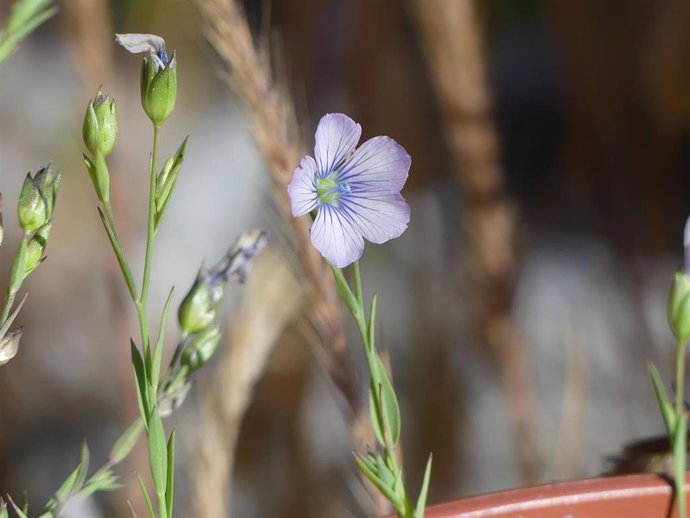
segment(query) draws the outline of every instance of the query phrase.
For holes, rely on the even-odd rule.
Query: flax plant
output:
[[[431,470],[431,455],[428,461],[417,503],[413,504],[405,485],[402,468],[399,464],[396,449],[400,443],[402,425],[397,397],[384,363],[375,346],[377,295],[373,295],[368,310],[364,298],[359,262],[364,252],[365,241],[380,244],[400,236],[407,228],[410,218],[410,207],[400,193],[408,177],[411,159],[403,147],[389,137],[381,136],[370,139],[357,148],[362,132],[361,126],[343,114],[328,114],[321,118],[315,134],[314,157],[307,155],[299,163],[288,186],[292,215],[297,217],[312,213],[314,217],[310,234],[312,244],[329,263],[339,293],[355,320],[361,336],[370,376],[369,393],[370,420],[380,452],[370,447],[365,454],[355,453],[355,460],[362,473],[391,504],[399,518],[423,518]],[[341,268],[352,267],[353,285],[348,282]]]
[[[670,326],[676,338],[675,375],[674,386],[675,396],[672,401],[668,397],[659,373],[655,366],[650,362],[649,369],[655,395],[668,436],[672,454],[677,516],[686,518],[686,492],[685,487],[687,463],[687,405],[684,398],[687,346],[690,339],[690,217],[685,224],[684,239],[685,265],[683,270],[674,275],[668,302],[668,317]]]

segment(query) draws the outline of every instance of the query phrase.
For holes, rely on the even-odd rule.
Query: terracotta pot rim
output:
[[[594,505],[625,501],[631,503],[653,500],[655,506],[666,510],[659,518],[666,516],[672,503],[672,485],[668,477],[662,474],[647,473],[631,475],[595,478],[553,483],[538,486],[488,493],[428,507],[427,518],[479,518],[505,516],[518,516],[522,513],[553,509],[565,509],[587,505]],[[686,491],[690,488],[688,480]]]

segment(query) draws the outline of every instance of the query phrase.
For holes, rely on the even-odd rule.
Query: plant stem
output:
[[[687,443],[686,420],[684,398],[685,376],[685,361],[687,342],[680,341],[677,346],[676,363],[676,381],[675,402],[676,422],[675,431],[673,439],[673,448],[675,460],[675,484],[678,514],[679,518],[686,518],[685,478]]]
[[[378,409],[382,409],[382,398],[380,388],[380,379],[375,373],[378,368],[374,343],[372,341],[373,334],[368,333],[369,326],[373,326],[375,322],[367,322],[362,286],[359,261],[355,261],[353,265],[354,289],[354,297],[357,305],[349,308],[358,325],[366,355],[371,379],[371,389],[374,403]],[[384,461],[393,473],[400,474],[402,469],[398,465],[395,449],[390,436],[390,431],[386,425],[386,419],[382,417],[383,422],[379,423],[384,439]],[[396,507],[397,518],[415,518],[415,512],[402,482],[402,507]],[[340,269],[332,268],[334,275],[343,280],[343,285],[350,289]],[[379,410],[377,414],[382,414],[383,410]]]
[[[160,126],[153,124],[153,145],[151,157],[148,209],[148,217],[146,247],[142,285],[139,299],[137,304],[140,317],[140,324],[142,335],[142,347],[147,347],[149,339],[148,312],[147,304],[150,279],[151,263],[154,237],[155,213],[155,194],[156,172],[157,157],[159,144],[159,132]]]

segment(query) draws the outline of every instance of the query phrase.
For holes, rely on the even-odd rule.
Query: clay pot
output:
[[[675,516],[672,484],[666,479],[658,475],[649,474],[623,476],[583,480],[550,484],[487,494],[429,507],[425,518],[607,518],[667,518]],[[686,485],[686,492],[690,489],[690,485]]]

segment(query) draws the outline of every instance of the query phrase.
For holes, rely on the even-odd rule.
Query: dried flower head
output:
[[[15,357],[18,351],[19,343],[23,334],[23,328],[19,328],[19,329],[12,331],[0,339],[0,366],[8,362]]]
[[[406,181],[412,160],[403,147],[389,137],[380,136],[370,139],[356,149],[361,136],[361,126],[343,114],[327,114],[320,120],[315,137],[314,157],[305,156],[296,169],[288,186],[293,216],[298,217],[316,209],[317,213],[311,231],[311,242],[331,264],[339,268],[346,267],[360,258],[364,248],[364,239],[379,244],[399,236],[406,230],[410,216],[410,208],[400,193]]]

